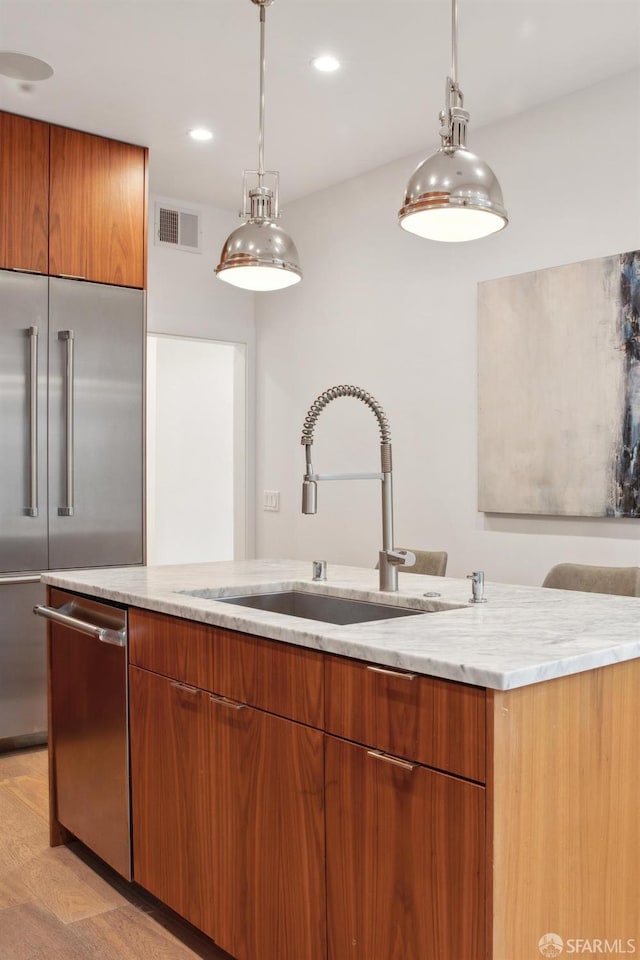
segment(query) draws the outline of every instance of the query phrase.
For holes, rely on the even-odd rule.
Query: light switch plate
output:
[[[263,493],[263,507],[264,511],[271,511],[275,512],[279,511],[279,501],[280,495],[279,491],[269,491],[265,490]]]

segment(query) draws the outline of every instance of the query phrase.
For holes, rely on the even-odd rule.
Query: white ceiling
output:
[[[243,168],[257,165],[259,10],[250,0],[0,0],[0,48],[41,58],[54,66],[54,76],[25,90],[15,81],[0,76],[0,108],[149,146],[151,192],[238,209]],[[436,145],[438,120],[450,63],[450,0],[278,0],[267,10],[266,167],[279,169],[284,203],[407,154],[430,151]],[[640,0],[459,0],[459,79],[471,117],[469,144],[473,149],[473,129],[640,66]],[[309,66],[313,55],[333,51],[345,64],[338,74],[320,75]],[[199,145],[186,138],[187,130],[202,124],[214,130],[214,141]],[[614,141],[622,132],[602,130]]]

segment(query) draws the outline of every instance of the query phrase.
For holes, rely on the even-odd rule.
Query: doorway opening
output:
[[[246,555],[246,346],[242,344],[149,334],[147,344],[147,564],[171,564],[243,559]]]

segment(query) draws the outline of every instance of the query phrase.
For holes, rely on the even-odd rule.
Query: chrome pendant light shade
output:
[[[403,205],[399,212],[399,224],[407,231],[428,239],[446,242],[459,242],[481,238],[503,229],[509,223],[500,186],[494,173],[488,165],[466,147],[466,131],[469,115],[463,108],[463,95],[457,83],[457,0],[452,0],[452,64],[451,77],[447,77],[445,91],[445,108],[440,114],[442,143],[438,151],[418,165],[408,182]]]
[[[255,291],[283,289],[300,281],[302,276],[297,249],[292,239],[276,222],[280,218],[279,201],[279,174],[275,171],[264,170],[264,109],[265,103],[264,86],[265,64],[265,10],[274,0],[251,0],[260,10],[260,103],[259,158],[258,170],[253,171],[245,170],[243,180],[243,206],[240,216],[245,218],[246,222],[232,232],[224,243],[220,260],[215,272],[220,279],[235,286]],[[258,184],[249,190],[247,180],[253,176]],[[273,180],[273,188],[264,185],[267,177]]]
[[[442,149],[418,165],[407,184],[404,204],[399,213],[400,223],[405,230],[428,239],[453,242],[477,239],[498,231],[507,225],[508,220],[499,184],[491,168],[472,152],[462,147]]]
[[[235,286],[259,291],[281,289],[298,282],[302,277],[297,250],[291,238],[284,230],[271,220],[256,220],[250,219],[231,233],[224,244],[219,265],[216,270],[217,276]]]

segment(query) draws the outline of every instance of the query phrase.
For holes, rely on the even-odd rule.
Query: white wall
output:
[[[244,342],[253,346],[255,341],[254,299],[253,295],[217,280],[214,273],[224,241],[230,232],[240,224],[237,215],[209,205],[194,205],[179,199],[151,195],[149,202],[148,267],[148,330],[155,333],[181,335],[197,338]],[[159,200],[171,206],[202,211],[202,250],[200,254],[171,249],[154,244],[155,204]]]
[[[318,516],[305,518],[300,512],[300,484],[304,463],[300,434],[304,416],[315,396],[335,383],[352,383],[368,389],[383,404],[393,430],[396,544],[449,551],[449,575],[458,576],[483,568],[489,580],[539,584],[548,568],[558,561],[640,565],[640,521],[486,516],[477,512],[476,290],[478,281],[640,248],[640,123],[638,110],[639,74],[617,78],[482,130],[470,126],[469,145],[493,167],[501,182],[511,223],[502,233],[471,244],[440,245],[411,236],[396,226],[396,215],[410,171],[433,147],[305,199],[286,209],[283,224],[296,240],[305,273],[303,283],[286,291],[257,297],[257,489],[281,490],[281,512],[257,514],[257,556],[308,558],[373,566],[381,543],[379,486],[378,482],[320,483]],[[358,401],[340,398],[323,413],[316,432],[314,466],[317,472],[378,470],[378,436],[374,416]]]
[[[149,205],[147,325],[149,333],[164,334],[208,340],[245,344],[246,380],[240,377],[241,370],[236,370],[236,385],[241,383],[246,392],[246,404],[236,404],[236,410],[244,405],[247,453],[244,476],[236,476],[236,493],[246,493],[246,523],[236,516],[236,534],[243,528],[245,544],[236,544],[236,556],[254,556],[255,505],[254,501],[255,479],[255,299],[251,293],[239,290],[219,281],[214,274],[224,240],[238,224],[238,216],[207,204],[196,207],[201,212],[202,254],[196,254],[159,246],[154,243],[155,202],[161,201],[180,208],[193,209],[193,204],[179,199],[151,195]],[[215,514],[215,499],[213,491],[203,509]],[[236,462],[243,460],[241,451],[236,451]]]

